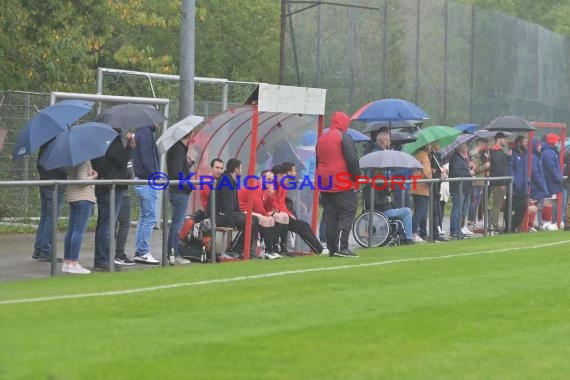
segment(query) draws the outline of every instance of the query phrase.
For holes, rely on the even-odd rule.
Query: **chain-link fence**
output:
[[[570,40],[534,24],[502,14],[445,0],[378,0],[296,1],[290,0],[285,3],[285,51],[282,71],[283,83],[288,84],[327,88],[327,113],[339,109],[351,113],[367,102],[383,98],[401,98],[413,101],[427,111],[434,124],[452,125],[461,122],[475,122],[483,125],[499,115],[515,114],[533,121],[570,122]]]

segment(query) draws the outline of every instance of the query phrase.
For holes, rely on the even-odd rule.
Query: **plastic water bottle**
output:
[[[173,247],[170,252],[169,259],[169,264],[171,265],[175,265],[175,252]]]

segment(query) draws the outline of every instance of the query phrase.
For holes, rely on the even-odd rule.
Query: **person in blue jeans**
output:
[[[150,246],[153,230],[157,220],[158,191],[147,185],[136,185],[135,190],[139,199],[139,218],[136,232],[135,243],[135,262],[153,265],[158,265],[160,262],[150,253]],[[137,131],[135,139],[136,143],[136,147],[133,153],[133,167],[136,179],[142,179],[146,180],[154,173],[159,171],[159,158],[154,134],[156,130],[156,126],[145,126]]]
[[[178,234],[185,220],[189,199],[192,189],[185,182],[180,185],[169,186],[169,199],[172,211],[171,223],[168,235],[168,253],[174,251],[175,263],[182,264],[190,264],[189,260],[182,258],[179,249],[179,241]],[[167,173],[170,178],[177,179],[180,173],[186,177],[190,174],[191,159],[188,153],[188,146],[190,139],[190,135],[186,135],[179,141],[174,144],[167,152]]]
[[[412,212],[410,208],[406,207],[397,208],[394,204],[390,197],[390,190],[388,185],[384,190],[374,190],[374,211],[380,212],[390,219],[401,219],[404,227],[406,237],[404,243],[405,244],[414,244],[413,238],[412,219]],[[366,185],[363,189],[363,195],[365,206],[365,210],[369,210],[371,185]],[[372,176],[381,175],[386,175],[378,169],[375,169],[371,172]]]
[[[68,188],[67,200],[69,204],[69,223],[64,242],[64,260],[62,268],[62,272],[73,274],[88,274],[92,272],[79,264],[79,256],[84,233],[86,231],[89,219],[92,213],[93,206],[96,202],[96,198],[93,185],[73,185]],[[92,168],[90,160],[79,165],[69,169],[69,180],[92,180],[97,178],[97,173]]]
[[[53,186],[39,186],[40,200],[40,218],[36,235],[32,259],[40,261],[47,262],[51,262],[52,252],[53,226],[52,219],[54,207],[53,200]],[[47,171],[39,164],[39,162],[46,148],[53,139],[40,146],[38,156],[38,163],[36,167],[40,176],[40,180],[63,180],[67,179],[67,174],[64,169],[59,168]],[[57,214],[59,219],[63,205],[64,195],[66,190],[64,186],[58,186],[57,199]]]
[[[459,182],[450,182],[450,190],[452,201],[452,206],[450,222],[450,237],[453,239],[462,239],[464,236],[464,231],[462,230],[463,222],[467,216],[469,207],[471,188],[471,182],[464,181],[461,187]],[[466,144],[460,144],[456,149],[450,160],[449,169],[449,178],[467,178],[475,175],[474,167],[468,156],[468,149]]]

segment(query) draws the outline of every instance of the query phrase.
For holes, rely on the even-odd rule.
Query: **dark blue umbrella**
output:
[[[362,107],[351,116],[351,120],[355,120],[367,122],[374,121],[384,121],[393,122],[407,120],[426,120],[430,118],[420,107],[408,101],[400,99],[383,99],[370,102]]]
[[[356,130],[349,128],[347,131],[347,132],[352,138],[355,142],[357,142],[370,141],[371,139],[367,136],[360,132]],[[322,132],[327,133],[329,129],[329,128],[327,128]]]
[[[473,134],[481,127],[477,124],[468,123],[466,124],[460,124],[453,127],[463,133]]]
[[[49,144],[39,162],[46,170],[64,167],[69,167],[76,166],[88,160],[104,156],[111,143],[119,134],[110,127],[109,125],[95,122],[88,122],[68,129],[57,136],[57,138]]]
[[[414,130],[418,128],[419,121],[411,120],[402,120],[398,121],[392,121],[394,122],[386,121],[376,121],[367,123],[366,126],[362,132],[365,133],[370,133],[375,132],[382,128],[401,129],[410,129]]]
[[[18,136],[13,152],[13,160],[18,159],[30,154],[36,150],[42,145],[67,129],[72,124],[91,111],[94,102],[79,100],[64,100],[38,112],[27,124]]]

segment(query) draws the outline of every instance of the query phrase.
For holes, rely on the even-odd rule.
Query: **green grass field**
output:
[[[388,249],[360,250],[358,259],[314,257],[183,267],[77,277],[65,277],[0,284],[0,379],[433,379],[568,379],[570,371],[570,234],[561,232],[498,236],[493,238]],[[12,303],[8,301],[36,298],[35,302]],[[57,299],[64,294],[78,298]],[[123,294],[100,293],[126,290]],[[127,291],[146,288],[141,293]]]

